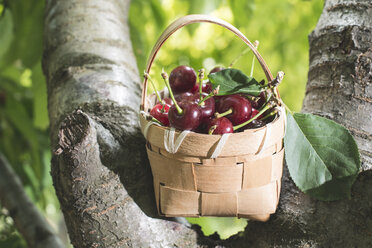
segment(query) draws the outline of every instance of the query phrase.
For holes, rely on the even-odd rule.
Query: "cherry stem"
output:
[[[202,83],[204,76],[204,74],[205,70],[203,69],[201,69],[198,71],[199,73],[198,77],[199,81],[199,89],[200,101],[202,101]]]
[[[165,104],[164,102],[161,98],[159,93],[156,88],[154,83],[150,76],[147,72],[144,72],[144,77],[148,79],[150,82],[154,90],[158,100],[163,106],[163,108]]]
[[[274,106],[272,106],[272,104],[268,103],[270,104],[268,104],[256,115],[252,118],[245,122],[233,127],[233,129],[234,131],[243,127],[250,123],[254,120],[256,119],[264,113],[264,112]]]
[[[250,51],[252,50],[248,47],[244,50],[243,49],[243,53],[242,51],[238,56],[234,58],[228,67],[229,68],[230,68],[244,55]]]
[[[216,118],[220,118],[228,115],[232,113],[233,111],[233,110],[231,107],[230,109],[223,113],[220,113],[216,112],[215,115]]]
[[[266,98],[266,101],[262,107],[261,105],[261,109],[260,107],[259,111],[264,108],[264,107],[271,99],[273,95],[272,93],[268,92],[268,94]]]
[[[215,130],[217,127],[217,125],[212,126],[208,131],[208,134],[211,135],[212,135]]]
[[[199,101],[198,105],[200,106],[204,105],[204,102],[210,98],[218,94],[220,86],[219,84],[216,88],[205,97]]]
[[[273,111],[271,112],[259,120],[263,121],[271,117],[272,116],[276,115],[277,113],[277,111]]]
[[[205,97],[200,100],[198,104],[199,106],[203,106],[205,101],[214,96],[213,92],[210,93]]]
[[[163,125],[160,121],[153,117],[152,117],[151,121],[154,122],[155,122],[163,126]]]
[[[284,77],[285,73],[283,71],[279,71],[277,74],[277,75],[272,81],[268,83],[269,87],[274,88],[278,86],[280,84]]]
[[[255,61],[256,58],[255,55],[253,55],[251,68],[250,77],[253,77],[253,73],[254,69]],[[257,50],[259,43],[259,42],[260,41],[256,40],[253,45],[254,45],[254,46]]]
[[[183,110],[181,109],[177,103],[177,102],[174,97],[171,87],[170,87],[168,74],[163,70],[163,72],[161,74],[164,80],[165,84],[168,89],[170,96],[172,100],[173,101],[179,115],[182,115],[183,114]]]
[[[161,113],[164,113],[165,111],[165,104],[162,105]]]
[[[277,102],[278,103],[283,103],[285,105],[281,100],[278,95],[277,88],[278,85],[280,84],[284,77],[285,73],[281,71],[280,70],[277,74],[277,76],[272,81],[268,83],[269,88],[273,94],[275,99]]]

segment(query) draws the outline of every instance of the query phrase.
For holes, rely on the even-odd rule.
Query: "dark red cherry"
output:
[[[187,66],[181,65],[183,66],[179,66],[172,70],[169,77],[169,82],[172,90],[175,94],[184,92],[189,91],[193,89],[196,83],[197,79],[197,75],[193,68]]]
[[[252,118],[258,114],[259,112],[257,109],[253,108],[252,107],[251,117],[249,118]],[[262,118],[263,116],[264,115],[260,115],[257,119],[258,120]]]
[[[218,112],[220,108],[219,107],[222,102],[222,100],[227,96],[214,96],[215,101],[216,105],[216,111]]]
[[[202,85],[202,92],[209,93],[211,93],[213,91],[213,87],[211,83],[209,82],[208,82]]]
[[[224,67],[216,66],[218,67],[214,67],[210,72],[211,73],[209,74],[214,73],[221,71],[225,69]]]
[[[183,101],[179,103],[178,102],[179,107],[183,110],[183,114],[179,114],[175,105],[171,106],[170,110],[169,111],[168,116],[170,123],[171,126],[177,129],[182,130],[192,130],[196,129],[199,125],[201,121],[201,112],[199,107],[196,103],[192,102]]]
[[[186,101],[194,101],[195,97],[193,93],[189,92],[185,92],[175,95],[175,99],[177,102]]]
[[[221,109],[223,105],[222,104],[224,100],[225,99],[230,97],[239,96],[241,95],[235,94],[232,95],[216,96],[215,95],[216,107],[216,111],[220,113],[224,112],[221,110],[223,109]]]
[[[173,100],[172,99],[168,97],[169,98],[164,98],[163,101],[167,104],[171,106],[174,105]]]
[[[203,83],[202,86],[202,92],[209,93],[213,91],[213,87],[211,83],[209,82],[205,83]],[[194,93],[200,92],[199,91],[199,84],[196,84],[192,90],[189,92]]]
[[[233,133],[233,126],[230,120],[225,117],[220,117],[222,118],[215,118],[210,120],[208,124],[207,129],[209,131],[213,131],[212,134],[220,134],[229,133]]]
[[[233,124],[233,125],[237,125],[242,123],[250,119],[252,108],[250,102],[245,98],[239,95],[230,95],[223,99],[223,100],[220,105],[219,113],[223,113],[231,109],[232,113],[226,116]]]
[[[165,126],[169,126],[168,113],[170,108],[171,107],[167,104],[164,105],[164,110],[162,104],[157,104],[151,109],[150,114],[152,116],[159,121]],[[163,110],[162,112],[162,108]]]
[[[201,122],[198,127],[198,128],[194,130],[194,131],[198,133],[202,133],[207,134],[208,132],[208,126],[210,119],[213,119],[211,118],[207,119],[201,120]]]
[[[261,92],[258,98],[258,100],[254,101],[251,102],[253,108],[258,109],[260,108],[265,104],[266,100],[266,92]]]
[[[215,100],[211,97],[203,102],[204,104],[199,105],[199,107],[201,111],[201,117],[202,121],[208,118],[213,116],[215,112]],[[200,99],[200,95],[201,94],[198,93],[194,94],[196,104],[197,103],[199,103]],[[204,98],[205,97],[209,95],[206,93],[202,93],[202,97]]]
[[[215,104],[216,108],[216,111],[220,113],[221,112],[221,108],[223,100],[227,97],[225,96],[214,96],[215,101],[216,105]]]
[[[190,92],[193,93],[199,92],[199,85],[197,82],[192,89],[191,88]]]
[[[270,122],[274,121],[277,116],[278,115],[273,115],[271,116],[266,119],[265,120],[266,123],[270,123]],[[269,110],[265,112],[264,112],[262,116],[266,116],[270,110]],[[258,119],[260,119],[259,117]]]
[[[257,120],[254,120],[250,123],[243,127],[238,130],[240,131],[244,131],[242,130],[250,129],[259,128],[265,126],[265,122],[255,119]]]

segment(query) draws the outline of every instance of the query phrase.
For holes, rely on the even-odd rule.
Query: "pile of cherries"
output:
[[[199,133],[216,134],[220,134],[238,132],[251,128],[257,128],[263,126],[274,118],[266,118],[265,122],[262,120],[263,114],[253,120],[252,119],[259,113],[259,109],[266,103],[266,93],[264,90],[258,97],[242,94],[235,94],[222,96],[218,96],[218,88],[214,89],[211,83],[203,81],[204,75],[204,71],[199,69],[199,78],[193,68],[182,65],[173,69],[169,77],[163,71],[162,76],[169,91],[170,97],[162,99],[158,96],[158,103],[150,110],[150,115],[164,126],[170,126],[180,130],[191,130]],[[215,73],[225,69],[222,67],[216,67],[209,73]]]

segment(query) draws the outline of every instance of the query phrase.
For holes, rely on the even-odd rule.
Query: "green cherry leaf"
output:
[[[328,119],[310,114],[295,113],[293,116],[288,113],[287,118],[287,132],[284,138],[285,146],[285,156],[288,168],[291,176],[296,185],[304,192],[317,199],[324,200],[335,200],[350,197],[351,187],[358,174],[360,166],[360,159],[357,144],[347,129],[333,121]]]
[[[250,77],[246,75],[241,71],[237,69],[233,69],[225,69],[221,71],[214,73],[208,75],[208,77],[214,88],[215,88],[219,85],[220,87],[218,95],[227,95],[239,93],[243,93],[255,96],[258,96],[262,90],[262,85],[256,81],[253,77]]]

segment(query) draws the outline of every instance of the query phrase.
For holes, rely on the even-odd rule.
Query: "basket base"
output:
[[[271,214],[275,213],[279,200],[284,154],[284,150],[281,139],[274,145],[275,150],[263,155],[248,154],[243,156],[237,156],[219,157],[215,159],[195,157],[183,154],[169,154],[162,148],[147,142],[147,150],[154,181],[154,191],[159,215],[169,217],[197,217],[206,216],[246,218],[252,220],[264,222],[269,220]]]
[[[270,218],[270,214],[265,214],[267,215],[252,215],[242,216],[238,218],[246,218],[250,220],[258,221],[263,222],[267,222]]]

